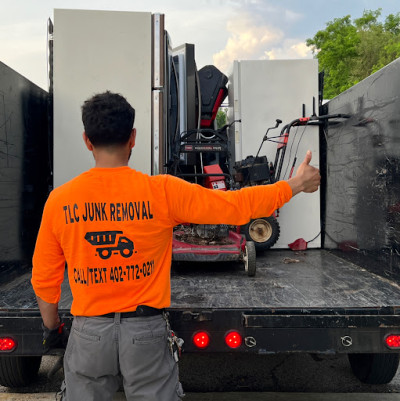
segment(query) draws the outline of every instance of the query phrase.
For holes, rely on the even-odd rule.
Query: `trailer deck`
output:
[[[400,306],[400,286],[389,280],[376,275],[327,251],[321,250],[309,250],[305,252],[279,251],[270,251],[257,256],[257,270],[256,277],[247,277],[241,264],[236,264],[233,270],[231,265],[208,266],[206,270],[200,264],[192,269],[189,265],[176,270],[172,280],[172,308],[299,308],[378,308],[390,306]]]
[[[232,330],[239,331],[245,342],[235,352],[275,353],[282,352],[343,353],[394,353],[385,344],[385,338],[390,334],[399,334],[400,320],[400,286],[395,282],[370,272],[362,267],[325,250],[309,250],[305,252],[294,252],[287,250],[276,250],[257,256],[257,277],[249,277],[244,270],[243,263],[180,263],[172,268],[172,303],[169,309],[172,327],[185,341],[185,352],[202,352],[193,342],[194,334],[201,332],[207,332],[213,339],[206,352],[231,352],[224,342],[225,335]],[[30,271],[21,276],[0,287],[0,317],[8,324],[0,328],[0,334],[7,335],[13,334],[21,339],[14,355],[41,355],[41,318],[30,282]],[[68,327],[71,323],[72,317],[69,312],[72,299],[67,279],[62,285],[62,298],[58,307]]]
[[[326,250],[308,250],[304,252],[295,252],[283,250],[273,250],[257,256],[257,272],[255,277],[248,277],[241,263],[216,263],[204,264],[182,263],[173,266],[171,283],[172,287],[172,309],[220,308],[225,309],[239,308],[294,309],[334,309],[338,308],[355,309],[365,308],[370,309],[391,307],[395,308],[400,307],[400,286],[396,283],[373,273]],[[30,283],[30,271],[0,286],[0,313],[18,311],[38,308]],[[59,305],[61,310],[69,310],[71,303],[71,294],[66,280],[62,289],[62,298]]]

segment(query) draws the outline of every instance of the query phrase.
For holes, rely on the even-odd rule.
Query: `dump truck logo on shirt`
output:
[[[120,253],[121,257],[128,258],[133,254],[134,249],[134,245],[132,241],[128,238],[122,235],[124,231],[99,231],[97,232],[86,232],[85,238],[91,245],[96,246],[96,250],[99,257],[103,259],[107,259],[111,257],[112,254],[116,254]]]

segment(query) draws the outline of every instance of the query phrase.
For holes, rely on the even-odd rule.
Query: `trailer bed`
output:
[[[308,308],[325,309],[356,309],[363,308],[370,309],[400,306],[400,286],[396,283],[373,273],[326,250],[309,250],[304,252],[280,251],[276,250],[257,255],[257,272],[255,277],[248,277],[241,263],[219,263],[203,264],[183,263],[173,267],[172,276],[172,309],[192,309],[196,308],[229,309],[233,308],[302,309]],[[30,283],[30,271],[0,286],[0,311],[14,311],[38,308]],[[59,305],[61,310],[69,310],[71,303],[71,294],[66,280],[63,285],[62,298]]]

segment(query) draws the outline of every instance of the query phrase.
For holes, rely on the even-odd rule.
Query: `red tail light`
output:
[[[385,340],[387,346],[392,349],[396,349],[400,348],[400,335],[390,335],[386,337]]]
[[[0,337],[0,352],[10,352],[14,350],[17,346],[17,342],[12,338],[10,337]]]
[[[208,333],[203,331],[202,331],[194,334],[193,338],[193,342],[197,348],[203,349],[207,347],[209,345],[210,341],[210,337]]]
[[[229,347],[234,349],[240,347],[242,343],[242,337],[239,332],[235,331],[230,331],[225,337],[225,342],[228,346]]]

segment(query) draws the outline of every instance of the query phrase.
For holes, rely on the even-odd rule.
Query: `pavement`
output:
[[[259,392],[225,392],[223,393],[189,393],[184,397],[184,401],[400,401],[400,393],[377,393],[373,394],[359,393],[303,393]],[[32,393],[28,394],[16,393],[2,393],[0,396],[0,401],[54,401],[55,397],[55,393]],[[113,401],[125,401],[126,399],[123,393],[119,393],[114,397]]]
[[[286,354],[271,356],[249,356],[245,354],[221,355],[216,354],[204,355],[196,354],[192,358],[188,355],[180,361],[180,378],[187,395],[183,401],[400,401],[400,372],[388,385],[369,385],[359,382],[352,374],[346,355],[332,355]],[[55,356],[46,356],[43,360],[38,377],[32,385],[17,389],[13,389],[0,386],[0,401],[54,401],[56,392],[59,391],[64,373],[61,369],[49,378],[48,374],[59,359]],[[126,401],[122,388],[115,397],[113,401]]]

